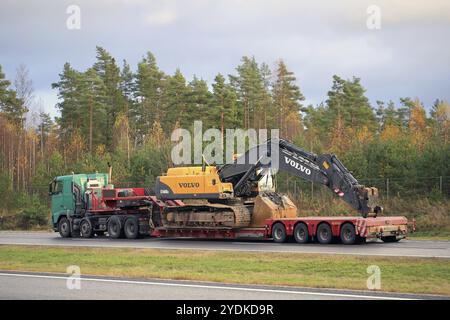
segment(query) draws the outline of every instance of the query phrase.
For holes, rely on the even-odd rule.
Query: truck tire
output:
[[[330,244],[332,241],[333,237],[331,227],[326,223],[321,223],[317,229],[317,233],[316,234],[318,242],[322,244]]]
[[[297,243],[307,243],[309,240],[309,236],[308,227],[303,223],[298,223],[294,229],[294,238]]]
[[[63,217],[59,220],[58,225],[58,230],[61,236],[61,237],[66,238],[71,237],[71,229],[69,220],[65,217]]]
[[[384,237],[381,237],[381,240],[386,243],[390,243],[397,242],[401,239],[397,239],[397,237],[395,236],[388,236]]]
[[[136,217],[128,217],[125,222],[124,227],[124,232],[127,239],[134,239],[138,238],[139,234],[139,226],[138,221]]]
[[[117,216],[112,216],[109,221],[108,224],[108,233],[110,238],[117,239],[123,237],[123,230],[122,223],[119,217]]]
[[[341,228],[340,233],[340,238],[342,243],[346,245],[351,245],[355,243],[357,239],[354,225],[349,223],[345,223]]]
[[[272,235],[274,242],[278,243],[282,243],[286,241],[286,231],[284,225],[280,223],[276,223],[272,228]]]
[[[92,225],[89,219],[85,218],[81,220],[80,225],[80,233],[81,237],[86,238],[92,238],[94,234],[93,230]]]

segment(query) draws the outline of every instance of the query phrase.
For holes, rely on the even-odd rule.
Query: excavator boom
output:
[[[222,182],[230,182],[234,187],[234,192],[235,196],[251,196],[255,185],[262,177],[260,169],[281,170],[289,173],[311,182],[318,183],[326,186],[348,203],[364,217],[371,216],[375,216],[383,211],[378,202],[378,190],[375,188],[368,188],[360,184],[352,174],[334,154],[326,154],[318,155],[304,150],[282,139],[272,139],[247,151],[245,154],[237,158],[234,163],[221,166],[218,171]],[[256,154],[259,159],[252,163],[252,158],[254,159]]]

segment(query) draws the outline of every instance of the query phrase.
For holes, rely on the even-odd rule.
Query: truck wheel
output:
[[[61,237],[66,238],[71,237],[70,223],[68,219],[66,217],[62,217],[59,221],[58,226],[58,230],[61,236]]]
[[[93,237],[94,233],[93,230],[92,225],[89,219],[85,218],[80,222],[80,233],[81,237],[85,238],[89,238]]]
[[[134,217],[130,217],[126,219],[124,226],[124,231],[126,238],[131,239],[135,239],[138,237],[139,233],[139,225],[137,219]]]
[[[343,244],[347,245],[351,245],[355,243],[356,241],[356,235],[355,228],[352,224],[348,223],[345,223],[341,228],[340,234],[340,238]]]
[[[317,238],[319,243],[323,244],[327,244],[331,243],[333,237],[331,227],[326,223],[321,223],[317,229]]]
[[[294,229],[294,238],[297,243],[307,243],[309,240],[309,236],[308,227],[303,223],[298,223]]]
[[[384,237],[381,237],[381,239],[382,241],[388,243],[397,242],[401,239],[397,239],[397,237],[395,236],[388,236]]]
[[[272,230],[272,234],[274,242],[278,243],[282,243],[286,241],[286,231],[284,225],[280,223],[276,223],[273,227]]]
[[[122,225],[120,218],[116,216],[112,216],[109,221],[108,226],[108,233],[111,238],[116,239],[121,238],[123,234],[123,230]]]

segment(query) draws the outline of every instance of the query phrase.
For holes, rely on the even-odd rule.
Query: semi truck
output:
[[[386,242],[395,242],[407,236],[408,222],[405,217],[383,217],[377,188],[362,186],[347,168],[332,154],[317,155],[299,148],[287,141],[276,138],[259,145],[236,157],[232,163],[221,165],[210,165],[205,160],[201,166],[179,167],[169,168],[166,174],[157,177],[154,188],[115,188],[111,181],[111,165],[108,173],[76,174],[56,177],[49,186],[52,206],[52,221],[54,229],[63,237],[80,237],[89,238],[105,234],[114,239],[125,237],[131,239],[150,235],[156,237],[183,237],[217,239],[270,239],[279,243],[292,240],[298,243],[307,243],[311,241],[327,244],[337,240],[344,244],[354,244],[378,238]],[[306,180],[324,185],[349,204],[359,215],[335,217],[318,216],[298,217],[296,205],[285,195],[277,193],[273,182],[278,169]]]

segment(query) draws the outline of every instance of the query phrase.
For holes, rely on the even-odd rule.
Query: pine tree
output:
[[[278,127],[276,119],[277,117],[276,112],[272,112],[277,108],[274,107],[273,100],[271,93],[272,79],[272,72],[267,64],[263,62],[260,67],[260,71],[263,83],[264,91],[263,89],[261,100],[261,106],[258,112],[261,112],[260,116],[258,120],[259,123],[259,127],[264,128],[274,128]]]
[[[97,54],[96,58],[97,60],[93,67],[98,76],[103,82],[105,97],[104,96],[106,116],[105,114],[105,144],[108,150],[112,150],[113,132],[113,127],[115,123],[117,115],[125,109],[124,101],[122,98],[122,94],[120,88],[120,69],[116,64],[115,60],[104,48],[97,46],[96,48]]]
[[[238,76],[230,75],[230,81],[237,93],[239,101],[243,110],[243,124],[244,128],[248,128],[252,127],[256,129],[264,127],[263,110],[267,97],[269,94],[266,89],[264,79],[261,73],[261,71],[254,57],[250,58],[245,56],[241,60],[243,63],[236,68]]]
[[[165,132],[170,135],[170,134],[175,127],[177,123],[186,125],[187,123],[184,119],[192,117],[193,115],[188,109],[188,98],[190,94],[190,88],[186,84],[186,79],[178,68],[174,75],[169,77],[167,80],[167,85],[164,91],[164,114],[160,122]],[[202,116],[200,115],[194,115],[195,116]]]
[[[60,101],[55,105],[60,112],[60,117],[56,119],[60,127],[62,142],[63,144],[69,141],[70,137],[74,132],[76,130],[83,126],[84,114],[85,110],[81,107],[82,99],[80,90],[82,74],[79,72],[73,69],[69,63],[65,63],[63,69],[62,73],[59,74],[59,81],[52,84],[52,88],[58,90],[58,97]]]
[[[45,150],[49,135],[53,125],[53,122],[50,116],[50,114],[42,111],[39,114],[39,124],[37,129],[37,133],[39,137],[40,141],[40,148],[41,156],[43,159],[45,151]]]
[[[399,122],[398,114],[396,109],[395,104],[393,101],[389,101],[387,107],[384,112],[384,124],[387,125],[400,126],[401,124],[400,120]]]
[[[347,125],[354,130],[358,130],[366,127],[373,131],[376,127],[376,121],[374,113],[369,103],[368,98],[364,95],[365,90],[360,83],[360,79],[355,77],[351,80],[345,80],[335,75],[333,75],[333,87],[328,93],[327,105],[329,109],[329,114],[328,119],[330,123],[335,123],[337,118],[342,118],[346,127]]]
[[[411,115],[411,111],[414,107],[414,102],[411,98],[407,97],[403,98],[400,98],[401,105],[400,108],[398,108],[397,112],[397,116],[401,124],[404,128],[408,128],[408,126],[410,119]]]
[[[193,79],[188,85],[188,92],[186,98],[188,103],[186,115],[181,119],[181,125],[184,127],[192,127],[194,120],[199,120],[203,121],[203,126],[206,128],[217,126],[217,122],[213,123],[209,121],[212,109],[213,97],[209,91],[207,83],[203,79],[199,79],[194,75]]]
[[[321,140],[325,139],[329,133],[330,123],[328,113],[328,107],[323,103],[321,103],[315,107],[312,104],[302,108],[302,112],[304,113],[304,117],[303,122],[307,129],[306,133],[312,140],[312,137],[317,137]]]
[[[386,116],[385,112],[385,108],[384,101],[376,100],[377,107],[375,111],[376,117],[378,123],[378,127],[380,131],[382,131],[385,125],[385,116]]]
[[[112,136],[108,137],[106,136],[112,132],[110,118],[107,113],[110,112],[111,108],[107,101],[111,101],[107,95],[108,90],[105,85],[104,81],[100,77],[95,69],[91,68],[84,73],[82,75],[80,82],[79,91],[81,95],[81,107],[83,110],[83,124],[81,128],[84,136],[87,137],[89,152],[92,153],[95,146],[102,144],[106,146],[112,141]]]
[[[277,110],[279,122],[278,123],[280,131],[280,135],[288,139],[292,139],[297,134],[300,129],[300,111],[302,107],[301,102],[305,99],[299,88],[295,83],[296,79],[293,72],[288,71],[286,66],[282,59],[277,64],[276,79],[273,85],[273,95],[275,110]]]
[[[136,90],[136,86],[134,80],[135,80],[135,76],[132,71],[130,66],[125,59],[124,61],[123,59],[123,66],[120,75],[120,85],[119,83],[120,90],[122,94],[126,99],[128,106],[126,109],[129,109],[129,105],[133,103],[134,103],[134,93]]]
[[[107,124],[106,89],[103,81],[98,75],[96,70],[92,68],[83,73],[73,70],[69,63],[66,63],[60,77],[60,81],[52,84],[52,87],[58,90],[58,97],[62,101],[56,105],[62,115],[57,120],[62,132],[63,144],[67,144],[75,140],[78,141],[79,137],[86,141],[91,153],[94,149],[94,145],[107,143],[106,135],[109,131]],[[71,136],[76,135],[76,139]]]
[[[2,71],[2,67],[0,64],[0,102],[2,105],[2,106],[7,103],[8,93],[9,90],[8,89],[11,84],[10,81],[9,81],[5,79],[5,75]]]
[[[223,138],[225,129],[230,128],[237,128],[242,122],[239,112],[237,104],[237,96],[232,86],[226,83],[224,76],[219,73],[215,78],[212,85],[213,89],[213,104],[212,109],[210,115],[211,122],[217,124],[220,128]]]
[[[24,115],[28,111],[23,102],[23,101],[18,98],[16,91],[10,89],[11,82],[5,79],[5,75],[2,71],[2,68],[0,64],[0,109],[9,121],[13,123],[18,127],[22,128]]]
[[[155,120],[161,121],[165,115],[165,106],[163,102],[165,87],[167,81],[167,77],[158,67],[154,55],[149,51],[145,57],[138,64],[138,68],[135,77],[135,98],[136,100],[130,112],[130,118],[134,124],[138,141],[143,142],[143,138],[150,130]]]
[[[378,109],[377,107],[376,113],[379,126],[378,131],[380,133],[380,137],[383,141],[392,140],[400,136],[402,132],[401,121],[399,118],[399,114],[394,102],[390,100],[385,108],[384,102],[377,100]]]

